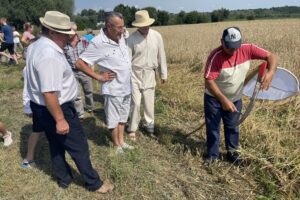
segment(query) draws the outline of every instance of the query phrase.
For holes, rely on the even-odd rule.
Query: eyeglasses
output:
[[[126,26],[117,26],[111,23],[109,23],[110,25],[118,30],[119,30],[123,31],[125,27]]]

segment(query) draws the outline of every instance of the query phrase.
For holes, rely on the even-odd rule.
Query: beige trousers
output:
[[[155,92],[155,88],[151,88],[140,90],[137,85],[133,84],[132,96],[131,103],[131,109],[129,122],[128,131],[131,132],[135,132],[138,128],[141,118],[141,105],[143,105],[143,115],[146,125],[145,123],[146,128],[150,130],[153,129],[154,131],[154,106]]]

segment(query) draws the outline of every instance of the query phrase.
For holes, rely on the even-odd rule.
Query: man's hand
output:
[[[101,82],[105,82],[110,81],[116,78],[116,74],[114,72],[110,71],[106,72],[100,72],[100,75],[98,80]]]
[[[63,119],[56,122],[56,130],[57,134],[61,135],[65,135],[69,133],[69,125],[65,119]]]
[[[229,99],[223,99],[225,100],[221,101],[221,103],[223,110],[231,112],[238,112],[237,108],[235,106]]]
[[[271,84],[273,76],[276,72],[277,65],[278,59],[276,55],[272,53],[269,53],[267,57],[268,69],[268,71],[264,77],[262,81],[261,89],[264,90],[268,90]]]
[[[268,90],[271,84],[274,73],[273,73],[269,71],[270,72],[267,72],[262,81],[261,88],[263,90]]]
[[[44,93],[43,93],[45,101],[46,106],[49,112],[50,112],[56,123],[56,133],[60,135],[64,135],[68,134],[70,130],[69,125],[65,119],[64,116],[63,112],[59,103],[59,101],[56,92],[46,92]]]
[[[161,80],[161,84],[165,84],[167,81],[168,80],[162,79]]]

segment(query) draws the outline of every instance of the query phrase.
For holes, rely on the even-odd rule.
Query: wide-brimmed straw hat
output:
[[[135,21],[132,22],[132,26],[139,27],[144,27],[149,26],[155,22],[155,19],[149,17],[148,11],[146,10],[140,10],[135,13]]]
[[[42,25],[47,28],[56,32],[62,33],[65,34],[69,34],[71,35],[76,33],[71,29],[72,22],[71,24],[70,17],[60,12],[56,11],[47,11],[44,17],[40,17],[39,19]]]

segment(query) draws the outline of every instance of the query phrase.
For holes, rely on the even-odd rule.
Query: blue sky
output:
[[[138,8],[142,8],[148,6],[152,6],[158,8],[156,9],[165,10],[169,12],[177,13],[182,10],[189,12],[195,10],[202,12],[210,11],[221,8],[225,8],[231,10],[240,9],[263,8],[267,8],[283,6],[287,5],[292,6],[300,6],[300,0],[145,0],[141,1],[137,0],[123,0],[119,1],[115,0],[75,0],[75,13],[79,12],[83,9],[88,9],[90,8],[96,10],[103,9],[107,11],[111,11],[115,6],[121,3],[125,5],[134,6]]]

